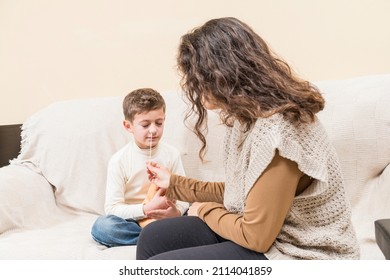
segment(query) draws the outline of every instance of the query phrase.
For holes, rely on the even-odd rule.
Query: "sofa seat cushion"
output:
[[[15,260],[31,259],[42,260],[50,259],[53,260],[91,260],[97,259],[108,260],[135,260],[136,246],[128,246],[108,248],[95,242],[91,237],[90,232],[93,223],[96,219],[98,215],[86,214],[84,215],[70,215],[61,222],[44,227],[29,230],[23,229],[3,234],[0,239],[0,252],[6,252],[6,254],[0,254],[0,259]]]

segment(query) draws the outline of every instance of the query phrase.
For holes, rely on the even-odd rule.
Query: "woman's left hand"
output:
[[[177,217],[181,215],[181,214],[177,207],[176,206],[175,201],[174,201],[167,199],[166,202],[168,206],[168,208],[166,209],[161,209],[151,210],[146,213],[147,217],[149,218],[156,219],[160,219],[172,217]]]

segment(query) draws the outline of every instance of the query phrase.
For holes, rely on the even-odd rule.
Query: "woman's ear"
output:
[[[133,132],[133,126],[131,122],[127,120],[125,120],[123,121],[123,125],[125,129],[125,130],[131,133]]]

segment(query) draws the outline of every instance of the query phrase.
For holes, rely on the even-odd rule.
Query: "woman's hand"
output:
[[[154,162],[147,162],[147,171],[149,180],[157,186],[164,189],[168,188],[170,180],[171,173],[168,168],[165,167]]]
[[[156,220],[165,218],[176,217],[180,216],[181,214],[176,205],[174,200],[168,200],[167,198],[166,203],[166,205],[169,207],[165,209],[157,209],[149,211],[144,214],[146,214],[148,218],[156,219]]]
[[[203,206],[206,203],[194,202],[189,208],[187,214],[188,212],[188,216],[198,216],[198,211],[199,207]]]
[[[146,202],[143,206],[143,210],[146,215],[149,211],[153,210],[160,209],[166,209],[170,206],[167,203],[167,199],[164,195],[165,193],[165,189],[160,189],[162,188],[158,189],[151,200]]]

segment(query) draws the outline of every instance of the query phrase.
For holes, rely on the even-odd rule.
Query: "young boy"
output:
[[[123,111],[125,119],[123,123],[125,129],[132,134],[134,140],[114,154],[110,160],[108,167],[105,208],[106,216],[99,217],[93,225],[91,233],[94,240],[108,247],[137,244],[138,237],[142,227],[153,220],[147,217],[147,213],[159,218],[182,216],[188,210],[188,203],[179,201],[171,201],[164,196],[164,191],[151,184],[148,179],[146,169],[146,162],[152,160],[167,166],[173,172],[184,175],[184,171],[179,152],[176,148],[160,141],[163,133],[166,107],[165,102],[161,95],[153,89],[143,88],[132,91],[123,100]]]

